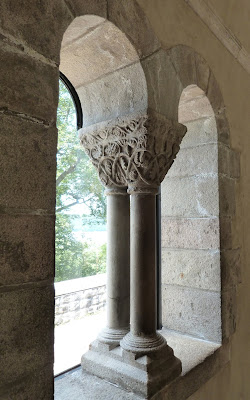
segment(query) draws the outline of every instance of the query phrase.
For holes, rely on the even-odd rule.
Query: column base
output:
[[[179,359],[174,356],[173,351],[166,343],[164,349],[153,352],[148,355],[140,355],[123,349],[119,346],[115,348],[102,344],[97,340],[90,345],[90,350],[82,356],[82,368],[88,372],[117,385],[140,395],[147,399],[181,374],[181,363]]]
[[[120,345],[120,341],[124,338],[124,336],[128,334],[129,331],[129,327],[122,328],[118,329],[114,329],[106,327],[99,333],[98,338],[97,338],[99,342],[107,344],[115,347]]]
[[[149,355],[154,358],[157,358],[158,353],[164,354],[162,352],[166,355],[171,350],[166,341],[164,337],[158,333],[150,336],[139,336],[133,335],[130,331],[122,340],[120,344],[122,349],[132,353],[136,356]]]

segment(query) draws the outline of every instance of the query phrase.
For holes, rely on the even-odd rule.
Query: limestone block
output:
[[[236,249],[232,250],[227,250],[221,251],[221,274],[222,288],[225,290],[238,284],[241,283],[241,264],[240,249]]]
[[[196,67],[196,78],[195,82],[199,88],[201,88],[206,94],[207,92],[207,90],[210,73],[210,69],[207,63],[203,58],[203,57],[196,53],[194,55]]]
[[[211,174],[218,174],[218,149],[216,144],[205,144],[198,147],[185,148],[183,149],[181,148],[173,164],[169,170],[167,174],[168,177],[177,177],[190,175]]]
[[[107,0],[83,0],[85,1],[79,0],[63,0],[65,1],[74,17],[79,16],[81,16],[87,14],[97,15],[103,17],[103,18],[107,18]]]
[[[234,333],[236,328],[237,306],[237,296],[236,287],[233,287],[225,291],[222,291],[222,335],[223,339],[225,339],[229,337]]]
[[[122,68],[139,60],[137,53],[124,34],[114,25],[106,21],[107,22],[99,24],[97,27],[87,34],[81,36],[77,39],[61,49],[60,69],[70,80],[74,87],[78,88],[96,80],[100,77],[110,73],[118,69]],[[85,19],[83,19],[82,24],[84,28]]]
[[[182,140],[181,145],[182,150],[187,147],[193,147],[197,146],[201,144],[209,143],[213,143],[217,141],[217,131],[215,118],[213,117],[207,117],[200,119],[192,121],[186,122],[184,124],[187,128],[187,132]]]
[[[45,217],[37,215],[10,216],[6,215],[0,215],[0,222],[1,227],[0,234],[0,285],[16,284],[24,282],[28,282],[39,281],[53,278],[54,270],[54,217],[50,216]]]
[[[225,176],[220,176],[219,179],[219,185],[220,207],[220,215],[223,216],[231,216],[235,215],[236,205],[235,200],[235,181]]]
[[[175,216],[186,217],[219,216],[219,204],[218,181],[218,177],[216,176],[198,176],[177,178],[168,178],[167,175],[161,185],[161,215],[174,217]]]
[[[213,109],[215,114],[217,114],[221,112],[224,108],[224,104],[221,92],[218,84],[213,73],[211,71],[209,79],[207,92],[206,94]]]
[[[235,151],[230,149],[229,152],[229,169],[230,177],[235,178],[239,178],[240,176],[240,154]]]
[[[233,239],[232,234],[232,221],[231,217],[225,217],[220,217],[220,248],[223,250],[229,249],[233,249],[234,247]]]
[[[50,0],[46,0],[37,3],[32,0],[27,0],[24,2],[16,2],[11,5],[8,0],[3,0],[0,5],[1,23],[1,28],[33,49],[47,57],[59,63],[60,44],[64,32],[73,18],[64,2],[65,1],[55,0],[52,3]]]
[[[164,115],[169,119],[178,120],[178,105],[180,96],[183,89],[183,86],[179,78],[169,57],[165,51],[161,49],[141,62],[147,81],[148,97],[148,106],[153,110]]]
[[[141,58],[150,54],[157,50],[161,46],[147,18],[139,6],[137,2],[132,0],[128,0],[125,2],[118,0],[108,0],[108,19],[112,22],[123,32],[124,32],[134,46],[138,54]]]
[[[117,117],[133,113],[145,112],[147,105],[147,92],[145,78],[141,67],[139,63],[137,63],[105,76],[101,79],[82,87],[78,88],[77,91],[81,101],[84,105],[83,110],[83,116],[84,126],[88,126],[99,122],[117,118]]]
[[[52,399],[54,390],[53,367],[53,362],[51,365],[47,365],[30,371],[20,379],[15,382],[11,383],[11,385],[7,384],[3,387],[0,388],[0,400],[13,399],[19,400],[34,399]],[[21,365],[21,369],[24,367]]]
[[[221,342],[221,303],[220,294],[221,293],[170,285],[164,285],[162,294],[163,304],[162,308],[163,316],[163,326],[168,328],[198,337],[205,340],[209,340],[217,342]]]
[[[61,45],[61,54],[60,61],[61,63],[62,55],[62,51],[64,47],[78,39],[84,35],[91,33],[94,29],[105,21],[105,19],[96,15],[81,15],[83,16],[76,17],[71,23],[65,32],[63,36],[63,39]]]
[[[193,121],[202,118],[208,118],[212,116],[213,116],[213,111],[209,102],[206,96],[204,95],[199,97],[198,97],[188,101],[182,102],[180,102],[178,111],[179,121],[180,123],[184,124],[189,121]]]
[[[220,244],[219,231],[219,218],[170,218],[162,217],[162,247],[174,249],[215,249],[213,250],[219,249]]]
[[[1,69],[0,84],[0,109],[8,108],[13,111],[26,114],[30,116],[44,120],[52,124],[56,122],[56,116],[58,100],[58,69],[33,58],[10,46],[1,43],[0,48]]]
[[[36,287],[7,292],[0,292],[0,315],[1,325],[0,340],[1,368],[0,385],[13,383],[18,380],[22,380],[28,374],[33,375],[34,371],[48,367],[53,365],[53,348],[54,344],[53,331],[54,307],[54,288],[52,283],[50,286]]]
[[[218,134],[218,138],[219,142],[224,143],[229,145],[230,143],[230,139],[229,135],[230,131],[225,110],[226,109],[222,109],[218,114],[215,114],[217,130]]]
[[[181,81],[184,87],[196,83],[196,64],[195,55],[194,51],[190,48],[186,46],[178,45],[180,46],[174,46],[169,52],[172,63],[173,62],[175,70],[176,70]]]
[[[17,117],[0,114],[0,185],[1,189],[0,196],[0,207],[6,207],[32,209],[43,209],[53,213],[55,205],[55,192],[56,162],[57,130],[55,127],[51,128]]]
[[[162,272],[162,284],[177,285],[188,287],[199,288],[206,290],[220,291],[221,287],[220,274],[220,252],[217,250],[172,250],[162,249],[162,264],[161,268]]]

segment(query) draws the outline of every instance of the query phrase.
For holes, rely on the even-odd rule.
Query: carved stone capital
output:
[[[100,179],[105,186],[110,187],[129,187],[129,193],[138,192],[149,193],[156,192],[160,184],[173,162],[179,150],[180,143],[186,131],[186,127],[174,121],[170,121],[163,116],[158,114],[152,114],[148,115],[141,115],[134,117],[119,119],[115,121],[111,121],[104,126],[103,124],[98,124],[88,129],[86,128],[82,129],[80,133],[81,142],[87,153],[98,171]]]

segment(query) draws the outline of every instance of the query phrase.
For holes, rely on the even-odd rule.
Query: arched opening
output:
[[[59,212],[57,219],[57,234],[64,227],[64,233],[57,235],[56,244],[56,281],[59,277],[59,269],[62,257],[60,253],[69,248],[69,242],[78,237],[82,243],[74,243],[72,257],[68,257],[66,269],[68,274],[74,270],[75,275],[66,277],[66,279],[80,278],[69,282],[56,283],[56,324],[55,355],[55,374],[60,373],[73,366],[80,363],[81,355],[87,351],[89,343],[93,341],[102,328],[106,317],[101,314],[99,321],[96,314],[90,318],[94,321],[94,329],[89,317],[85,326],[79,322],[86,312],[93,315],[104,305],[106,296],[106,279],[101,279],[101,272],[105,272],[105,268],[101,268],[102,264],[106,264],[106,251],[99,251],[98,258],[96,248],[90,246],[89,240],[83,244],[82,235],[86,233],[84,227],[91,225],[86,215],[81,217],[81,223],[73,216],[69,216],[69,209],[87,206],[92,217],[98,218],[98,212],[100,216],[98,223],[103,222],[106,201],[103,197],[104,189],[98,190],[101,185],[99,181],[97,172],[91,163],[80,143],[76,130],[70,126],[65,131],[65,121],[59,121],[62,113],[60,102],[67,103],[65,87],[60,84],[60,92],[58,114],[59,119],[58,164],[58,180],[73,168],[74,172],[73,181],[65,183],[63,193],[58,189],[57,203]],[[118,120],[129,118],[145,112],[147,105],[146,87],[144,75],[136,51],[123,33],[111,23],[101,17],[90,15],[75,18],[65,33],[62,42],[60,68],[63,74],[63,80],[69,90],[74,87],[76,95],[79,99],[83,114],[82,123],[78,119],[77,129],[98,130],[114,124]],[[89,270],[92,276],[95,269],[98,274],[90,279],[90,284],[86,289],[82,277],[82,269]],[[80,319],[71,324],[73,332],[69,329],[69,324],[61,327],[59,322],[67,322],[69,318]],[[70,220],[68,224],[59,224],[62,218]],[[94,236],[96,240],[99,233],[95,227]],[[60,151],[61,143],[65,140],[63,151]],[[60,131],[60,122],[64,129],[64,135]],[[67,111],[67,119],[74,119]],[[65,165],[68,159],[72,165]],[[71,337],[70,341],[66,342],[66,337]],[[65,205],[58,204],[64,200]],[[61,213],[65,210],[63,217]],[[71,112],[73,106],[71,102]],[[129,274],[127,278],[129,284]]]
[[[221,288],[220,267],[219,180],[218,155],[218,136],[214,112],[204,92],[196,85],[190,85],[183,90],[180,100],[178,113],[180,122],[187,126],[187,132],[181,144],[179,152],[173,165],[161,185],[162,263],[162,322],[164,327],[177,333],[216,343],[221,343]]]
[[[56,203],[55,278],[55,358],[54,371],[55,375],[80,364],[80,355],[88,349],[88,345],[96,336],[96,326],[101,326],[105,324],[106,266],[106,202],[104,194],[104,189],[100,182],[96,171],[83,149],[81,148],[77,134],[77,128],[81,128],[82,122],[81,107],[78,96],[69,80],[64,75],[60,75],[59,88],[59,100],[57,116],[58,139],[57,156]]]

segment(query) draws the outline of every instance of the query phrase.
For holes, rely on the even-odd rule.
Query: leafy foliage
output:
[[[104,189],[98,179],[97,173],[81,146],[77,136],[76,125],[76,115],[73,101],[70,94],[64,85],[60,80],[59,85],[59,102],[57,116],[58,140],[57,163],[57,175],[56,184],[57,188],[56,207],[56,267],[55,280],[58,281],[77,278],[103,272],[105,271],[106,245],[96,247],[93,242],[84,242],[77,240],[74,231],[74,221],[78,216],[69,213],[77,206],[82,208],[82,214],[85,209],[85,217],[89,224],[105,223],[106,217],[106,205],[104,193]]]

